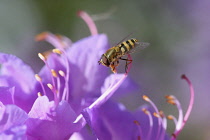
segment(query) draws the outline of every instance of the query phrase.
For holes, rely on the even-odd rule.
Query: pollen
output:
[[[41,82],[42,80],[42,78],[37,74],[35,74],[35,77],[37,81]]]
[[[161,117],[159,113],[155,112],[153,114],[155,117],[160,118]]]
[[[45,56],[41,53],[38,53],[38,56],[41,60],[46,61],[47,60]]]
[[[45,39],[47,37],[48,33],[49,32],[43,32],[39,34],[35,37],[35,41],[41,41]]]
[[[62,51],[59,49],[53,49],[52,52],[58,54],[62,54]]]
[[[136,120],[132,121],[137,125],[140,126],[140,123]]]
[[[143,108],[142,110],[147,116],[149,114],[148,110],[145,108]]]
[[[163,119],[164,116],[164,112],[162,111],[163,110],[159,111],[160,118],[161,116]]]
[[[143,99],[148,102],[150,101],[149,97],[145,95],[143,95]]]
[[[172,120],[175,118],[171,115],[169,115],[168,114],[167,119]]]
[[[53,88],[52,84],[48,83],[47,85],[52,91],[53,89]]]
[[[38,94],[38,97],[44,96],[41,94],[41,92],[36,93]]]
[[[51,74],[52,72],[53,77],[58,77],[58,76],[55,70],[53,69],[51,69]]]
[[[165,98],[169,100],[175,99],[174,98],[174,97],[170,95],[166,95]]]
[[[63,77],[65,77],[65,73],[61,70],[59,70],[58,73]]]
[[[172,105],[176,105],[175,101],[173,100],[167,100],[168,103]]]

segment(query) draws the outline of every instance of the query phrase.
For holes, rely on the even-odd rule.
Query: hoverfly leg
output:
[[[125,60],[126,62],[125,69],[125,73],[127,73],[128,65],[132,63],[133,60],[131,58],[130,61],[127,57],[127,59],[121,58],[118,59]]]
[[[113,73],[117,73],[116,67],[119,65],[119,61],[118,60],[114,62],[110,65],[110,67]]]

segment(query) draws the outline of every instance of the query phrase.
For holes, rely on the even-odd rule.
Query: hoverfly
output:
[[[125,70],[126,74],[127,73],[127,69],[129,64],[132,63],[132,60],[127,58],[122,58],[122,57],[127,55],[131,53],[131,50],[132,52],[134,48],[139,47],[142,49],[143,49],[149,45],[149,43],[143,42],[138,42],[138,40],[133,38],[126,41],[124,41],[113,47],[109,49],[103,54],[102,55],[99,61],[98,60],[99,65],[101,64],[105,66],[110,67],[112,72],[115,73],[116,73],[116,68],[119,64],[119,60],[123,60],[126,61]]]

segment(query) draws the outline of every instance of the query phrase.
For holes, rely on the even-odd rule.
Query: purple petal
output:
[[[14,86],[18,85],[25,94],[30,94],[30,93],[34,88],[35,81],[34,74],[34,73],[30,67],[22,62],[22,60],[21,60],[15,56],[7,54],[1,53],[0,54],[0,64],[2,64],[1,67],[1,76],[6,76],[8,77],[8,81],[10,79],[13,79],[7,82],[9,82],[9,86]]]
[[[113,96],[114,98],[118,98],[123,96],[121,95],[126,95],[126,94],[136,90],[138,89],[138,86],[131,78],[127,77],[123,82],[121,86],[118,88]],[[108,76],[105,80],[103,87],[101,89],[101,93],[104,93],[108,87],[109,88],[112,84],[115,79],[116,81],[116,74],[112,74]]]
[[[84,117],[86,118],[87,122],[91,127],[92,128],[94,133],[98,139],[103,140],[111,139],[120,140],[137,139],[138,134],[138,130],[137,125],[133,124],[135,119],[132,115],[132,114],[125,110],[125,109],[121,104],[117,104],[113,102],[107,102],[99,108],[85,109],[83,113]]]
[[[18,58],[12,55],[11,55],[0,53],[0,65],[1,63],[0,73],[1,73],[0,77],[1,83],[0,81],[0,86],[9,87],[15,87],[14,98],[14,103],[23,109],[28,112],[30,109],[36,97],[36,92],[34,91],[35,85],[36,80],[35,82],[34,74],[30,67],[25,64]]]
[[[7,130],[2,133],[0,133],[0,139],[3,140],[27,140],[27,136],[25,135],[27,127],[26,129],[26,125],[19,125],[21,126],[17,126],[11,127],[11,128]]]
[[[0,120],[1,118],[0,123],[0,132],[6,131],[6,130],[11,128],[12,127],[24,124],[26,120],[28,117],[25,111],[24,111],[15,105],[7,105],[5,106],[1,106],[0,109],[0,113],[1,115]]]
[[[35,102],[33,107],[29,114],[29,118],[26,123],[28,128],[27,130],[27,134],[31,137],[39,139],[64,139],[69,138],[72,134],[72,133],[81,129],[81,125],[79,124],[73,124],[73,122],[76,118],[76,115],[70,106],[66,101],[61,101],[57,107],[55,107],[54,102],[49,102],[49,99],[45,96],[43,96],[38,98]]]
[[[14,92],[15,88],[13,87],[14,88],[4,87],[0,87],[0,100],[4,105],[9,104],[14,104]]]
[[[84,94],[84,90],[86,93],[88,92],[92,94],[92,95],[100,93],[100,88],[103,84],[104,80],[108,74],[108,69],[106,67],[98,65],[98,61],[103,53],[109,48],[109,45],[108,40],[106,35],[102,34],[101,35],[97,35],[88,37],[78,41],[75,43],[73,45],[68,51],[68,54],[71,65],[70,67],[71,71],[70,80],[71,92],[75,98],[77,98]]]

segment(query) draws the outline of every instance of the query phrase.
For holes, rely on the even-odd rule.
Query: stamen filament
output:
[[[178,130],[173,134],[171,139],[174,140],[178,135],[181,131],[185,125],[187,121],[192,110],[192,109],[194,102],[194,89],[192,84],[190,80],[184,75],[182,75],[181,78],[185,80],[188,84],[190,89],[190,101],[187,111],[185,115],[181,126],[179,130]]]
[[[51,74],[50,75],[52,83],[54,88],[56,87],[54,77],[53,79],[53,74],[50,72],[52,72],[49,65],[47,61],[46,60],[42,62],[46,63],[45,64],[48,70]],[[39,54],[41,54],[40,52]],[[55,88],[55,90],[56,90],[56,89]]]
[[[67,92],[66,93],[66,89],[67,91],[66,86],[64,86],[62,97],[62,100],[65,100]],[[63,78],[64,76],[64,80],[66,81],[66,80],[65,76],[66,77],[64,72],[61,70],[58,71],[58,72]],[[66,83],[67,82],[65,82],[65,83]]]
[[[161,118],[162,122],[162,126],[163,128],[160,135],[160,140],[164,140],[165,132],[166,134],[167,124],[167,120],[165,116],[163,111],[160,111],[159,113],[162,119]]]
[[[180,129],[182,125],[183,119],[183,110],[180,103],[176,97],[172,95],[167,95],[169,96],[165,96],[167,100],[167,102],[171,104],[176,106],[178,110],[179,114],[178,120],[176,126],[176,131]]]
[[[142,134],[142,130],[140,124],[137,120],[134,120],[134,124],[136,124],[138,128],[139,132],[138,140],[142,140],[141,139],[143,135]]]
[[[48,83],[47,85],[49,89],[53,92],[54,96],[55,105],[57,106],[59,102],[57,95],[57,91],[58,92],[54,86],[52,84]]]
[[[46,95],[46,91],[42,82],[42,78],[37,74],[35,74],[35,79],[40,83],[42,90],[44,94],[45,95]]]
[[[150,125],[146,139],[146,140],[150,140],[151,138],[152,131],[153,125],[153,121],[152,114],[149,112],[151,111],[149,111],[145,108],[143,108],[142,111],[147,115],[149,119],[149,123]]]
[[[155,103],[151,101],[148,96],[144,95],[143,94],[143,99],[151,104],[155,111],[156,112],[153,114],[158,114],[159,111],[158,110],[155,104],[153,104]],[[156,139],[158,140],[159,138],[158,139],[161,127],[161,117],[157,117],[158,119],[158,129]]]
[[[173,120],[173,121],[176,127],[177,123],[177,119],[172,115],[168,115],[167,118],[167,119],[172,120]]]

